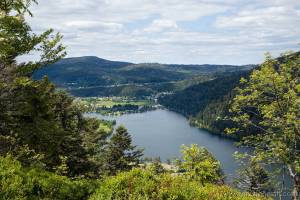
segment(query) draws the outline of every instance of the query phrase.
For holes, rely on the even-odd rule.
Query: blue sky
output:
[[[159,0],[40,0],[39,5],[31,7],[35,18],[29,19],[34,31],[39,32],[51,27],[60,32],[64,35],[64,43],[67,47],[69,57],[92,55],[113,60],[131,61],[136,63],[145,62],[175,63],[188,64],[242,64],[259,63],[263,61],[265,52],[270,52],[277,57],[281,52],[289,50],[300,51],[300,0],[294,0]]]

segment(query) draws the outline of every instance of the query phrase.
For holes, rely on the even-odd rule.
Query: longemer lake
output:
[[[91,117],[110,119],[116,120],[117,125],[125,125],[132,136],[134,144],[145,149],[144,153],[146,157],[159,157],[163,160],[170,159],[180,156],[180,146],[183,144],[187,145],[194,144],[205,147],[214,154],[217,159],[221,162],[224,171],[227,177],[227,181],[231,181],[237,167],[235,160],[232,155],[235,151],[242,150],[235,146],[233,141],[219,136],[214,135],[206,131],[196,128],[190,126],[186,118],[176,113],[166,110],[156,110],[143,113],[132,114],[128,114],[116,117],[108,117],[97,114],[87,114]]]

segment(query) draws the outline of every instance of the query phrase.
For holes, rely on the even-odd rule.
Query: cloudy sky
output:
[[[129,61],[137,63],[142,62],[178,63],[185,64],[189,63],[202,64],[206,63],[213,64],[241,64],[258,63],[263,60],[265,52],[270,52],[276,57],[280,52],[290,50],[300,50],[300,0],[295,0],[39,0],[39,5],[31,7],[35,17],[29,20],[34,31],[39,32],[51,27],[60,32],[64,35],[64,43],[67,47],[69,57],[92,55],[107,59]]]

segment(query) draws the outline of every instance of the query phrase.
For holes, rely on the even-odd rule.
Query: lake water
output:
[[[117,125],[124,125],[132,136],[133,143],[144,149],[144,153],[146,157],[159,157],[164,161],[168,159],[172,159],[180,156],[180,146],[183,144],[187,145],[194,144],[205,147],[214,154],[217,159],[221,162],[224,171],[227,177],[227,181],[231,182],[236,170],[238,166],[233,157],[232,154],[237,151],[245,151],[245,149],[239,149],[234,145],[234,141],[218,136],[212,134],[206,131],[190,126],[187,119],[181,115],[167,110],[156,110],[143,113],[132,114],[128,114],[116,117],[109,117],[96,114],[89,114],[90,117],[105,118],[105,119],[116,120]]]

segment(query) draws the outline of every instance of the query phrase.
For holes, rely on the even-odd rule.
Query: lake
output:
[[[237,148],[232,140],[215,135],[203,130],[190,126],[187,119],[181,115],[167,110],[160,110],[151,111],[143,113],[129,114],[115,117],[105,116],[98,114],[87,114],[91,117],[95,117],[103,119],[116,120],[117,125],[124,125],[132,136],[133,142],[137,146],[145,149],[144,153],[146,157],[160,157],[164,161],[180,156],[180,146],[183,144],[187,145],[194,144],[205,147],[220,161],[228,182],[231,182],[238,166],[233,157],[232,154],[237,151],[245,151],[245,149]]]

